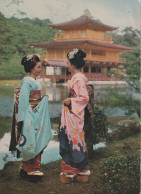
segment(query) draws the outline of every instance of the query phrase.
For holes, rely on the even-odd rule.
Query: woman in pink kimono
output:
[[[84,110],[87,105],[89,100],[88,93],[86,87],[88,80],[85,76],[86,75],[82,74],[80,70],[85,64],[84,58],[86,57],[86,53],[81,50],[77,49],[74,49],[67,54],[68,62],[68,69],[72,74],[73,75],[70,82],[70,86],[68,98],[64,100],[64,106],[62,110],[61,118],[60,135],[60,154],[62,157],[62,171],[60,175],[61,182],[64,183],[69,183],[73,181],[71,180],[76,180],[80,182],[88,182],[88,178],[90,174],[89,168],[88,164],[87,151],[85,140],[83,126],[84,128],[84,115],[85,111]]]

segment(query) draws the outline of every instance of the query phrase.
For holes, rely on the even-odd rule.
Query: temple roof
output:
[[[32,46],[42,48],[56,48],[58,45],[58,47],[65,46],[69,46],[73,45],[73,46],[77,45],[86,44],[84,43],[96,46],[98,46],[110,48],[122,50],[133,50],[133,48],[125,46],[117,45],[116,44],[103,42],[90,40],[79,40],[75,41],[68,41],[54,42],[56,41],[49,42],[45,42],[31,43],[33,42],[29,43]]]
[[[49,59],[45,58],[47,59],[43,59],[42,64],[52,66],[65,67],[67,67],[67,60],[59,59]]]
[[[57,29],[64,30],[75,28],[75,29],[78,28],[88,25],[89,25],[96,30],[108,31],[112,31],[117,29],[119,27],[114,27],[107,25],[104,24],[93,19],[86,15],[83,15],[78,18],[74,19],[72,19],[72,20],[57,24],[47,24],[51,27]]]

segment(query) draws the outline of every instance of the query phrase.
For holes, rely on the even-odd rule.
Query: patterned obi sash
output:
[[[41,100],[41,90],[34,90],[30,92],[29,102],[32,108],[32,109],[36,107],[34,106],[37,106]]]
[[[33,110],[33,107],[34,109],[37,104],[38,106],[38,104],[41,100],[41,90],[34,90],[30,92],[29,102]],[[19,100],[20,88],[16,88],[14,91],[14,99],[15,109],[15,113],[18,113],[18,108]]]

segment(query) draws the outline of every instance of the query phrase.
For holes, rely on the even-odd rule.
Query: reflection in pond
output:
[[[1,171],[4,167],[5,163],[7,163],[9,161],[18,161],[22,159],[17,159],[16,156],[16,154],[9,151],[9,147],[11,135],[10,131],[9,133],[5,133],[3,137],[3,138],[0,139],[0,169]]]
[[[17,159],[16,157],[16,153],[14,152],[9,151],[9,147],[11,135],[10,131],[9,133],[5,133],[5,135],[0,140],[0,170],[2,170],[3,169],[5,164],[10,161],[20,161],[21,159],[22,158]],[[44,151],[42,155],[41,163],[44,164],[46,164],[52,161],[55,161],[60,159],[61,157],[59,153],[59,142],[58,142],[51,140],[48,145],[46,149]]]
[[[58,85],[51,85],[44,84],[42,87],[43,95],[45,94],[49,96],[49,109],[50,117],[52,118],[57,117],[60,115],[62,107],[63,101],[67,96],[68,94],[68,86],[66,85],[56,84]],[[12,117],[13,112],[13,108],[14,104],[13,98],[7,97],[0,95],[0,117],[4,117],[8,116]],[[103,88],[96,88],[95,91],[94,96],[95,100],[96,100],[102,96],[106,95],[107,93],[107,91]],[[124,114],[125,111],[123,109],[123,111],[119,108],[118,110],[112,109],[114,110],[112,112],[110,108],[109,110],[111,114],[116,114],[113,112],[120,112],[120,114]],[[128,93],[132,91],[131,90],[122,88],[118,91],[122,94]],[[134,92],[134,97],[136,97],[137,98],[139,94],[135,94]]]
[[[62,103],[65,98],[67,97],[68,93],[68,86],[57,85],[57,86],[55,85],[51,85],[53,86],[44,86],[45,88],[45,95],[46,93],[49,97],[49,102],[56,102],[54,103],[58,102]]]
[[[68,88],[67,86],[57,85],[59,86],[53,85],[52,86],[48,86],[46,87],[45,85],[45,94],[48,95],[49,99],[49,114],[51,118],[59,117],[61,113],[63,102],[64,99],[67,98],[68,92]]]
[[[13,98],[8,97],[4,96],[1,96],[0,94],[0,117],[12,117],[13,113],[14,106],[14,102]]]
[[[49,96],[49,110],[50,116],[51,118],[58,117],[60,115],[62,107],[63,100],[67,97],[68,93],[68,88],[67,86],[59,85],[56,86],[56,85],[49,86],[45,85],[43,89],[43,95],[45,94]],[[14,99],[9,97],[0,95],[0,117],[11,117],[13,116],[14,100]],[[14,92],[13,95],[14,97]]]
[[[97,144],[93,145],[93,149],[96,150],[97,149],[106,147],[106,142],[100,142]]]

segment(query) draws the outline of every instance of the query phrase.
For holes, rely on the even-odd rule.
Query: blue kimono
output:
[[[22,157],[23,161],[27,161],[33,158],[42,151],[46,147],[53,136],[52,133],[50,120],[48,108],[48,98],[49,97],[45,96],[43,98],[36,107],[32,109],[29,99],[30,95],[30,92],[34,90],[41,90],[41,86],[40,85],[37,81],[30,77],[25,77],[21,82],[21,86],[19,98],[18,113],[18,122],[23,120],[23,127],[22,138],[19,143],[16,147],[22,154]]]

